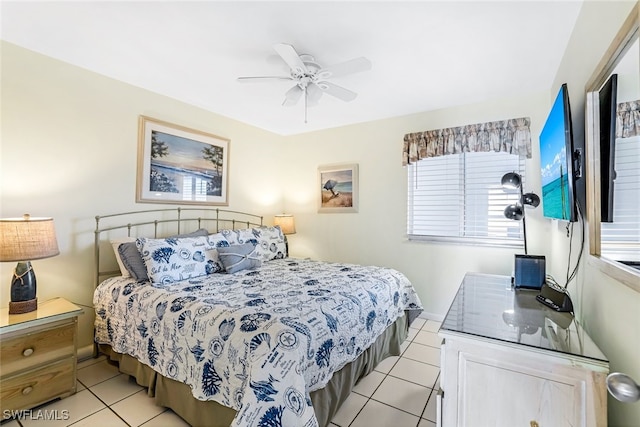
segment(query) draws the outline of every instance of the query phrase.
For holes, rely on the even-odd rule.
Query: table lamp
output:
[[[0,219],[0,261],[5,262],[14,261],[18,262],[13,274],[11,285],[11,299],[9,305],[9,314],[27,313],[37,309],[36,284],[36,277],[30,261],[54,256],[59,254],[56,236],[52,218],[33,218],[26,214],[21,218],[10,218]]]
[[[282,214],[274,216],[274,225],[279,225],[283,233],[283,234],[287,235],[296,233],[295,224],[294,218],[292,214]]]

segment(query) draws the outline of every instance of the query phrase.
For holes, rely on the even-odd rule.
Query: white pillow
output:
[[[132,237],[125,237],[121,238],[115,239],[110,240],[116,259],[122,275],[122,277],[127,278],[131,277],[130,273],[123,263],[118,248],[122,243],[126,243],[135,242],[136,239]]]
[[[283,234],[279,225],[271,227],[259,227],[260,234],[258,239],[259,243],[258,242],[257,252],[262,255],[263,261],[269,261],[269,260],[286,258],[288,256],[286,246],[284,234]]]
[[[209,240],[207,235],[198,237],[154,239],[140,238],[136,239],[136,245],[145,264],[150,281],[154,283],[167,284],[183,280],[202,276],[223,271],[218,259],[218,254],[214,245]]]
[[[251,243],[256,247],[256,253],[263,261],[267,261],[275,259],[279,259],[287,257],[286,245],[284,235],[279,226],[268,227],[262,226],[245,229],[233,230],[223,230],[220,232],[229,242],[232,245]]]

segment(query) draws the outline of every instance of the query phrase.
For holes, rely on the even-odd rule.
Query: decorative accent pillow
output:
[[[213,234],[210,234],[206,237],[210,245],[217,248],[230,246],[229,242],[222,233],[217,233]]]
[[[223,269],[219,263],[216,248],[209,243],[207,235],[198,237],[154,239],[138,238],[136,244],[146,266],[149,279],[152,283],[166,284],[219,272]]]
[[[247,229],[227,230],[221,230],[220,232],[227,240],[231,245],[235,245],[247,243],[251,243],[257,246],[260,233],[256,228],[245,228]]]
[[[118,248],[118,253],[123,264],[131,277],[138,281],[147,281],[149,278],[145,264],[136,245],[135,238],[129,243],[121,244]],[[171,236],[169,237],[174,238],[193,237],[202,236],[208,236],[208,230],[204,229],[199,229],[193,232]]]
[[[122,244],[127,243],[133,243],[135,249],[135,238],[131,237],[125,237],[121,238],[115,239],[110,240],[114,253],[117,262],[123,278],[128,278],[132,276],[124,264],[122,258],[120,254],[119,248]]]
[[[244,243],[246,244],[233,245],[226,247],[222,247],[218,248],[218,252],[219,258],[226,272],[230,274],[246,269],[252,269],[260,267],[262,264],[262,259],[260,255],[256,253],[256,247],[251,243]]]
[[[263,261],[267,261],[275,259],[281,259],[287,257],[287,248],[285,238],[279,226],[268,227],[264,226],[237,230],[222,230],[220,233],[224,235],[231,245],[238,244],[251,243],[256,246],[256,253],[260,256]]]

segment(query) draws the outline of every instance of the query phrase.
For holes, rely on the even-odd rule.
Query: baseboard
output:
[[[444,316],[424,311],[419,315],[419,318],[422,318],[428,320],[432,320],[437,322],[441,322],[444,320]]]
[[[94,355],[94,348],[93,344],[82,347],[78,349],[77,355],[78,361],[82,361],[86,359],[92,358]]]

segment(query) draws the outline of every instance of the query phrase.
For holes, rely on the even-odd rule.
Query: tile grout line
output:
[[[145,387],[116,401],[109,405],[104,401],[95,393],[90,388],[85,386],[88,391],[102,403],[104,404],[107,409],[117,416],[127,427],[133,427],[125,419],[112,408],[112,406],[134,395],[145,391],[146,389],[148,392],[148,387]],[[101,411],[105,408],[102,408],[97,411],[82,418],[67,426],[67,427],[72,426],[80,421],[89,417]],[[144,421],[141,425],[148,422],[167,411],[167,408],[164,408],[164,411],[154,416],[149,419]],[[120,375],[120,373],[114,377],[108,379],[95,384],[92,387],[110,380]]]
[[[355,416],[346,427],[350,427],[364,409],[370,400],[372,400],[371,397],[384,381],[389,375],[386,373],[381,381],[371,394],[371,396],[365,396],[353,391],[352,389],[351,393],[355,393],[360,395],[361,396],[366,397],[367,401],[366,399],[365,403]],[[381,373],[382,372],[376,371],[377,372]],[[392,366],[391,370],[393,368]],[[395,367],[395,362],[394,365]]]
[[[95,357],[92,356],[88,358],[83,359],[82,361],[77,361],[77,365],[86,363],[86,365],[81,367],[82,368],[76,368],[79,370],[92,366],[105,360],[107,360],[106,356],[102,355],[101,356]],[[92,364],[87,362],[92,361]]]
[[[142,391],[148,390],[148,387],[140,386],[136,381],[136,386],[141,387],[140,390],[135,391],[131,394],[125,395],[107,406],[111,406],[116,404]],[[114,379],[122,375],[126,376],[128,379],[133,378],[132,376],[124,373],[120,373],[115,376],[101,382],[94,384],[91,388],[101,384],[105,383]],[[102,401],[97,395],[97,394],[92,391],[92,394]],[[86,389],[91,389],[87,387]],[[107,402],[102,402],[105,403]]]
[[[384,377],[369,397],[353,391],[351,392],[367,398],[364,405],[362,406],[353,419],[346,427],[351,427],[360,414],[371,400],[384,405],[403,412],[418,418],[416,426],[420,424],[423,415],[429,402],[429,400],[435,389],[434,387],[429,387],[391,375],[391,371],[404,356],[403,356],[410,344],[414,343],[414,339],[417,335],[427,323],[425,320],[424,325],[419,329],[411,340],[409,340],[409,344],[399,356],[397,361],[391,367],[387,373],[383,373]],[[417,415],[372,398],[375,393],[386,379],[388,377],[390,377],[405,381],[412,384],[427,388],[430,390],[429,394],[420,415]],[[438,373],[433,385],[435,386],[440,374]],[[435,366],[430,364],[419,361],[415,362],[426,364],[430,366]],[[406,359],[409,360],[416,361],[407,357]],[[377,372],[381,373],[383,372],[377,371]]]
[[[440,373],[439,373],[434,384],[434,386],[425,406],[422,413],[420,417],[421,419],[425,419],[428,421],[433,422],[435,422],[429,419],[424,416],[427,409],[428,403],[429,405],[429,401],[432,397],[437,397],[435,396],[434,396],[434,392],[437,396],[437,391],[435,387],[435,385],[438,381],[440,377]]]
[[[389,373],[401,358],[404,351],[402,351],[398,357],[398,359],[391,367],[387,373],[382,373],[384,374],[384,376],[381,382],[380,383],[367,399],[364,404],[349,423],[346,427],[348,427],[352,426],[355,421],[362,412],[367,405],[371,399],[371,397],[389,375]],[[353,391],[350,393],[353,393],[360,394]],[[378,371],[375,372],[377,372],[381,373],[383,372]],[[375,371],[375,367],[374,370]]]
[[[154,419],[162,415],[170,410],[170,408],[165,408],[165,411],[162,412],[154,416],[148,420],[144,421],[139,427],[142,427],[149,422]],[[180,419],[182,419],[181,416]],[[175,412],[174,413],[175,415]],[[185,422],[186,424],[186,421]],[[330,422],[331,424],[331,421]]]
[[[105,405],[105,408],[100,408],[99,410],[92,413],[84,417],[77,420],[73,423],[72,424],[68,424],[67,427],[72,426],[85,419],[101,411],[106,408],[107,409],[108,409],[121,419],[126,425],[130,427],[130,424],[128,423],[121,417],[108,405],[88,387],[84,386],[86,387],[85,389],[90,393],[99,401],[104,405]]]
[[[420,418],[421,419],[423,419],[428,405],[431,398],[435,391],[435,388],[432,388],[430,393],[428,397],[424,407],[421,413]],[[437,383],[437,379],[436,377],[436,381]],[[434,384],[435,386],[435,383]]]
[[[416,415],[403,409],[399,408],[396,407],[389,404],[375,399],[369,398],[367,401],[367,403],[372,400],[375,402],[379,403],[386,406],[397,410],[418,418],[418,423],[421,419],[421,416]],[[366,407],[366,402],[365,405]],[[355,422],[355,417],[354,420]]]
[[[99,384],[101,384],[114,378],[120,375],[129,375],[118,371],[119,372],[115,375],[111,377],[105,379],[96,383],[91,385],[91,387],[93,387]],[[91,388],[85,384],[81,380],[77,378],[77,372],[76,374],[76,380],[82,384],[82,385],[87,389]],[[96,365],[97,364],[93,364],[86,367],[81,368],[80,370]]]

